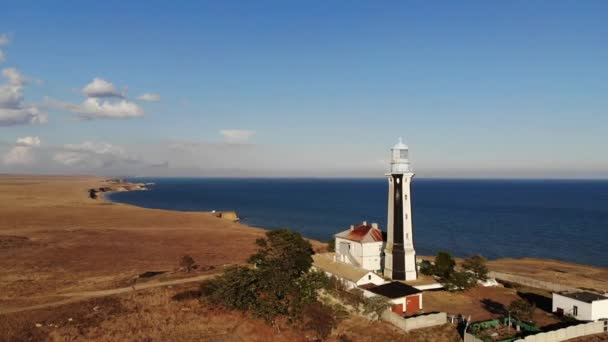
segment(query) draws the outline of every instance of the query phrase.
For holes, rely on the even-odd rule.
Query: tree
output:
[[[304,320],[304,327],[311,330],[315,331],[318,340],[324,340],[337,325],[337,321],[331,308],[315,301],[314,303],[307,305],[303,312]]]
[[[510,303],[507,309],[510,313],[514,317],[521,321],[528,321],[528,322],[532,321],[533,313],[536,308],[537,307],[533,304],[524,299],[520,298],[515,300]]]
[[[434,274],[446,281],[454,271],[455,262],[450,253],[442,251],[437,254],[436,258],[435,256]]]
[[[255,265],[258,269],[266,271],[283,273],[285,276],[296,278],[305,273],[309,270],[312,264],[312,258],[313,250],[311,244],[298,233],[287,229],[280,229],[267,232],[266,237],[255,240],[260,249],[249,258],[249,262]]]
[[[196,263],[193,258],[189,255],[185,255],[181,258],[180,262],[180,266],[185,269],[189,274],[196,265]]]
[[[484,281],[488,279],[488,269],[486,265],[486,260],[483,256],[479,255],[475,255],[465,259],[465,260],[462,266],[464,270],[470,271],[474,276],[478,280]]]
[[[205,283],[201,287],[201,294],[213,303],[220,304],[228,308],[249,311],[254,315],[274,324],[276,316],[286,316],[292,319],[300,317],[302,311],[307,305],[316,301],[318,289],[328,286],[329,281],[323,273],[309,270],[312,264],[312,247],[300,234],[287,230],[268,231],[265,238],[256,240],[259,250],[248,259],[253,267],[238,267],[227,270],[223,275]]]
[[[465,290],[469,289],[475,285],[475,280],[473,276],[469,273],[465,271],[453,271],[446,280],[444,285],[451,291],[460,290]]]
[[[425,275],[434,275],[435,271],[434,269],[434,265],[429,261],[428,260],[425,260],[421,261],[419,266],[420,268],[420,272]]]
[[[383,312],[390,308],[392,304],[389,299],[383,296],[375,296],[365,299],[363,304],[364,310],[364,314],[374,316],[378,320],[379,320]]]

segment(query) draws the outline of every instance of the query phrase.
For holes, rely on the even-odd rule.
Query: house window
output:
[[[578,316],[578,308],[577,306],[573,306],[573,316]]]
[[[371,275],[368,275],[368,280],[371,280]]]

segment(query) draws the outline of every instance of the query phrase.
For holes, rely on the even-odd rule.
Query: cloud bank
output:
[[[66,111],[76,115],[83,120],[108,119],[123,119],[141,117],[145,115],[144,110],[137,104],[127,99],[126,94],[119,92],[113,84],[100,78],[95,78],[90,83],[83,87],[82,92],[86,98],[82,103],[78,104],[67,102],[47,99],[47,105],[52,108]]]
[[[40,110],[38,106],[24,103],[23,89],[27,83],[27,78],[22,75],[16,68],[6,68],[2,70],[2,75],[6,80],[5,84],[0,85],[0,126],[10,126],[24,124],[33,124],[46,123],[48,118],[47,114]]]
[[[16,144],[4,155],[3,160],[4,164],[11,165],[27,165],[32,164],[35,160],[33,153],[33,149],[39,147],[41,143],[39,137],[35,136],[26,136],[28,137],[18,138]]]

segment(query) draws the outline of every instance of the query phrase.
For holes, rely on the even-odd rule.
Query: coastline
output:
[[[80,176],[0,176],[0,202],[9,204],[0,207],[0,297],[0,304],[26,302],[35,297],[54,296],[62,292],[105,289],[126,281],[143,272],[175,269],[184,254],[189,254],[203,267],[219,267],[223,265],[244,263],[255,250],[255,240],[265,233],[266,229],[219,219],[209,212],[186,212],[138,207],[134,205],[110,201],[105,198],[95,200],[88,198],[87,189],[103,185],[103,178]],[[524,259],[494,259],[488,263],[492,270],[528,276],[547,281],[558,281],[563,284],[602,289],[608,282],[608,269],[545,259]],[[317,251],[326,248],[324,243],[309,239]]]
[[[547,258],[538,258],[530,257],[510,258],[497,258],[488,260],[488,265],[492,271],[500,272],[529,277],[548,282],[555,282],[565,285],[577,287],[595,288],[601,290],[608,291],[608,287],[604,288],[600,286],[604,283],[608,283],[608,269],[600,266],[590,265],[563,260]],[[304,236],[307,240],[311,241],[316,251],[323,251],[327,248],[324,242],[312,239],[308,237]],[[435,256],[430,256],[418,255],[418,259],[433,259]],[[267,230],[264,228],[251,226],[243,223],[239,223],[244,226],[252,228]],[[124,202],[111,202],[125,205],[133,205]],[[190,211],[185,211],[171,210],[176,212],[187,213]],[[152,210],[159,210],[137,206],[136,207]],[[462,258],[455,258],[458,262],[462,262]]]

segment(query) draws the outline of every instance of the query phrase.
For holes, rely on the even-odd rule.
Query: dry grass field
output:
[[[65,293],[109,289],[130,286],[137,275],[149,271],[175,271],[182,255],[190,254],[203,269],[218,268],[225,265],[243,263],[255,249],[254,240],[264,235],[264,230],[220,219],[209,213],[157,210],[107,202],[103,198],[90,199],[86,190],[108,185],[102,178],[82,176],[0,176],[0,309],[10,309],[62,300]],[[68,341],[91,340],[190,340],[194,335],[210,341],[269,340],[302,340],[303,334],[287,327],[279,332],[261,322],[239,313],[227,312],[199,305],[196,300],[177,302],[171,299],[178,287],[173,288],[159,288],[71,303],[57,307],[3,315],[0,321],[0,337],[16,336],[7,340],[47,340]],[[507,259],[489,262],[492,269],[555,281],[554,271],[558,273],[560,282],[593,288],[608,282],[608,270],[553,261],[528,259],[518,260]],[[338,341],[407,340],[415,341],[452,339],[454,330],[450,327],[405,334],[383,323],[370,322],[354,317],[343,321],[333,334],[332,339]],[[426,312],[438,309],[455,313],[479,306],[484,297],[506,302],[517,295],[509,292],[486,293],[480,288],[465,293],[443,295],[425,294],[424,304]],[[173,278],[179,274],[170,272],[160,277]],[[324,245],[313,241],[315,248],[320,250]],[[483,319],[488,312],[473,313]]]
[[[5,315],[5,319],[0,320],[0,341],[192,341],[305,341],[314,339],[314,332],[286,324],[281,324],[277,329],[244,313],[223,310],[200,303],[198,299],[183,294],[196,293],[197,285],[183,285],[128,293],[123,295],[92,299],[51,309],[45,309]],[[408,341],[417,342],[440,341],[459,341],[459,335],[451,325],[428,329],[423,329],[407,334],[384,322],[372,322],[357,316],[352,316],[340,322],[338,326],[326,340],[331,341]]]
[[[180,257],[189,253],[202,267],[241,263],[255,250],[254,240],[263,235],[263,230],[249,227],[217,218],[208,213],[190,213],[145,209],[127,205],[110,203],[100,199],[95,200],[88,197],[87,189],[101,186],[104,182],[101,178],[83,177],[29,177],[1,176],[0,184],[0,306],[22,305],[32,302],[44,301],[45,297],[64,292],[108,288],[146,271],[170,271],[177,267]]]

